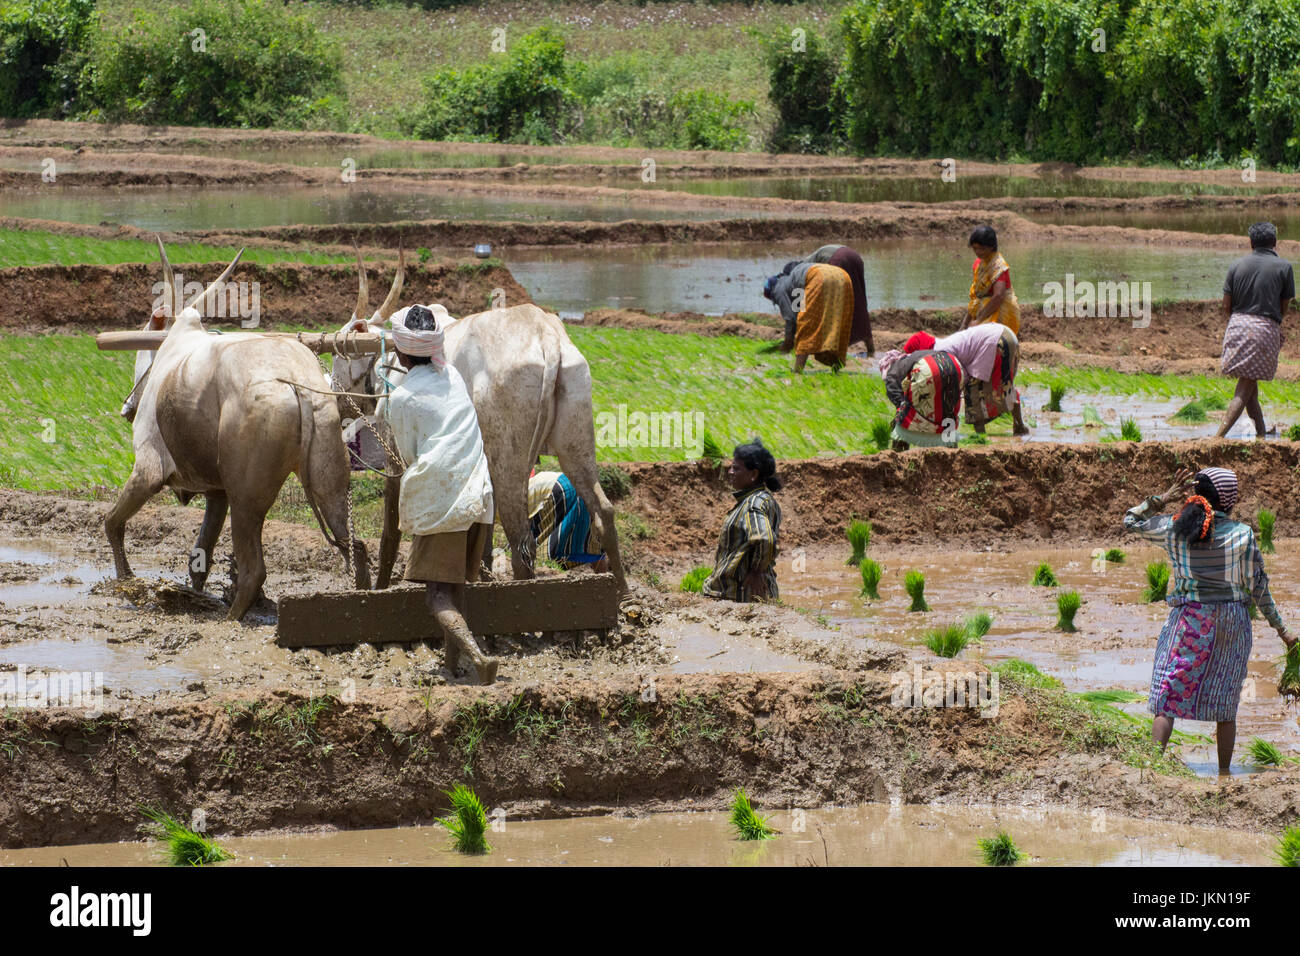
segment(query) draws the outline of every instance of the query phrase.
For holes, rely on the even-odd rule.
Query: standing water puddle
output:
[[[1094,814],[1086,810],[1041,810],[1012,807],[985,809],[890,804],[773,812],[769,821],[783,833],[773,840],[741,843],[732,834],[727,814],[719,812],[672,813],[636,818],[596,817],[514,822],[507,820],[502,831],[487,833],[493,852],[484,856],[463,856],[447,849],[447,832],[435,826],[223,839],[219,843],[238,855],[229,865],[276,866],[528,866],[532,865],[845,866],[979,866],[978,841],[1005,827],[1033,865],[1190,866],[1259,865],[1268,862],[1273,840],[1259,835]],[[146,843],[121,843],[0,851],[0,865],[130,866],[160,862],[159,846]]]

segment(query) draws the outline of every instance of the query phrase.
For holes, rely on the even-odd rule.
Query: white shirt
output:
[[[440,370],[431,364],[414,365],[381,408],[391,424],[396,448],[408,465],[401,480],[399,502],[399,529],[405,533],[424,535],[462,531],[477,523],[492,523],[494,515],[492,486],[477,417],[461,374],[450,364]]]

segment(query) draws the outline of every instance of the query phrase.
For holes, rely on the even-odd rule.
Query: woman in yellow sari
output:
[[[1020,313],[1017,297],[1012,289],[1008,264],[998,252],[996,232],[990,225],[980,225],[972,232],[968,244],[977,257],[973,267],[973,279],[969,292],[968,312],[961,329],[986,322],[996,322],[1008,327],[1019,337],[1020,331]]]

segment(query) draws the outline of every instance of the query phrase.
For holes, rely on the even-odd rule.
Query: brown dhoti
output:
[[[426,535],[414,535],[404,580],[417,582],[457,584],[471,583],[478,580],[485,547],[491,539],[492,525],[488,523],[476,523],[466,530]]]

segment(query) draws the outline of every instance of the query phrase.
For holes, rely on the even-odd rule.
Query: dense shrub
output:
[[[777,112],[777,119],[769,138],[769,149],[779,152],[825,153],[842,146],[845,106],[841,84],[837,82],[838,61],[831,47],[815,33],[806,32],[802,49],[797,49],[791,33],[783,31],[763,39],[762,48],[769,79],[769,98]]]
[[[20,2],[0,2],[0,116],[25,118],[40,115],[60,115],[76,95],[75,81],[86,41],[97,27],[95,0],[24,0]]]
[[[147,123],[256,127],[334,127],[345,118],[341,78],[342,55],[336,43],[321,34],[308,19],[271,0],[197,0],[189,5],[159,10],[137,10],[131,27],[97,37],[85,78],[86,89],[95,104],[89,117]]]
[[[842,21],[846,49],[842,81],[849,101],[848,134],[857,151],[971,155],[1015,155],[1080,162],[1134,156],[1213,161],[1254,155],[1269,163],[1297,164],[1300,155],[1300,0],[1279,0],[1266,6],[1243,0],[891,0],[863,0],[846,11]]]

